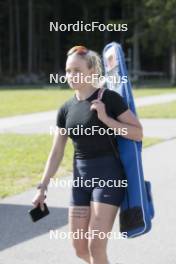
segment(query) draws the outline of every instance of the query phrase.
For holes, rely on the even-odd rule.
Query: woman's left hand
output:
[[[93,100],[91,101],[91,105],[90,110],[91,110],[95,109],[97,112],[98,118],[103,122],[107,117],[106,108],[104,103],[100,100],[96,99],[97,100]]]

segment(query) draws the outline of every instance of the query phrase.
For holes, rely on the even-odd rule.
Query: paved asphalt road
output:
[[[144,126],[145,136],[159,136],[167,139],[172,138],[172,139],[160,144],[148,148],[143,151],[143,155],[145,178],[151,180],[153,189],[153,194],[156,214],[153,223],[153,227],[151,232],[138,238],[126,240],[118,239],[109,241],[108,247],[109,257],[113,264],[118,261],[124,264],[176,264],[176,254],[175,250],[176,240],[175,236],[176,232],[175,194],[176,182],[176,173],[175,158],[176,140],[173,139],[176,135],[176,119],[142,120],[143,125]],[[27,192],[0,200],[0,264],[64,264],[83,264],[83,261],[76,258],[69,239],[50,239],[50,231],[53,230],[59,234],[62,232],[68,232],[68,222],[67,218],[68,214],[69,192],[70,188],[50,187],[48,194],[47,202],[50,211],[50,215],[34,224],[29,217],[27,212],[32,206],[31,202],[35,193],[35,189],[31,189]],[[14,117],[4,118],[0,118],[0,132],[35,133],[49,133],[49,127],[55,124],[56,111],[51,111]],[[172,101],[173,97],[169,95],[165,96],[157,96],[146,99],[138,99],[137,105],[148,105],[163,102]],[[118,215],[114,224],[113,231],[118,233]],[[72,176],[64,177],[65,180],[70,180]]]
[[[42,112],[30,114],[16,116],[12,117],[0,118],[0,133],[11,133],[30,134],[34,134],[32,133],[39,134],[49,134],[53,128],[55,130],[56,117],[57,111],[48,111],[46,112]],[[144,130],[144,136],[149,137],[171,138],[174,138],[176,134],[176,119],[139,119],[142,123]],[[164,95],[150,96],[138,98],[135,99],[136,106],[141,106],[169,102],[176,100],[176,94],[168,94]]]
[[[15,196],[9,197],[1,200],[0,209],[0,264],[78,264],[85,263],[76,258],[69,239],[50,239],[49,235],[51,230],[58,232],[68,232],[68,222],[67,218],[68,212],[69,193],[70,189],[61,187],[49,187],[47,202],[51,214],[34,225],[26,212],[31,208],[31,202],[36,190],[32,188],[28,191]],[[175,205],[176,173],[175,158],[176,140],[169,140],[165,142],[148,148],[143,151],[143,155],[145,178],[152,181],[153,193],[156,214],[153,223],[153,227],[151,232],[138,238],[126,240],[118,239],[109,241],[108,247],[108,251],[111,262],[114,264],[118,261],[124,264],[176,264],[176,253],[175,249],[176,241],[176,220]],[[118,232],[118,215],[113,228],[113,232]],[[64,178],[70,180],[71,176]]]

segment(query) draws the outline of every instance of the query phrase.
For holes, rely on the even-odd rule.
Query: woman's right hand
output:
[[[32,205],[33,203],[34,207],[38,207],[38,206],[40,203],[40,207],[43,212],[44,210],[44,200],[46,199],[46,195],[45,195],[44,191],[40,190],[38,190],[32,201]]]

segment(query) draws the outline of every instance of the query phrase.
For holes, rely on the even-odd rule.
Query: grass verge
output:
[[[32,187],[41,179],[45,164],[51,147],[52,141],[52,137],[48,135],[29,135],[7,134],[0,134],[0,150],[1,148],[0,157],[0,196],[1,198],[23,192]],[[65,154],[61,164],[55,177],[60,177],[72,172],[72,164],[73,148],[72,143],[69,137],[65,150]],[[161,142],[161,139],[157,138],[145,138],[143,144],[144,147],[148,147],[154,144]]]
[[[161,104],[147,106],[141,107],[138,108],[137,111],[140,118],[176,118],[176,101],[173,101],[173,102]]]
[[[68,99],[72,97],[74,93],[74,91],[70,89],[62,89],[57,88],[53,89],[28,89],[24,90],[20,89],[10,90],[0,90],[0,96],[1,100],[0,109],[0,117],[20,115],[23,114],[46,111],[57,109]],[[155,95],[170,93],[176,93],[176,88],[166,88],[159,89],[153,88],[147,89],[141,88],[143,89],[134,89],[134,96],[139,97]]]

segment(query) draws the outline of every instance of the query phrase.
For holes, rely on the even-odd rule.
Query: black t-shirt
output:
[[[64,103],[59,109],[57,114],[56,125],[61,128],[66,128],[68,135],[72,140],[74,148],[74,158],[85,159],[94,158],[99,156],[103,156],[109,154],[115,154],[111,144],[109,137],[111,137],[111,141],[116,145],[115,136],[113,135],[110,136],[103,132],[109,127],[98,119],[97,110],[90,110],[91,102],[92,100],[97,99],[98,91],[102,88],[98,88],[93,94],[84,100],[78,100],[75,95]],[[125,103],[120,95],[114,91],[108,89],[107,88],[103,94],[102,101],[105,105],[107,114],[114,119],[128,109],[128,107]],[[96,128],[92,134],[90,128]],[[83,130],[88,127],[90,129]]]

